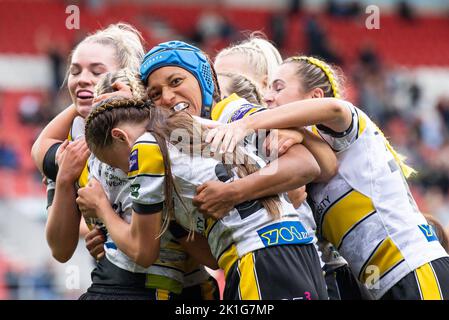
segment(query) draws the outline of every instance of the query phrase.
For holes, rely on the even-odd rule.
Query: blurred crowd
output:
[[[423,90],[412,72],[405,74],[390,66],[384,65],[372,48],[368,47],[361,50],[357,63],[352,68],[352,79],[357,97],[355,102],[382,128],[391,142],[400,153],[406,157],[407,161],[418,173],[411,179],[411,190],[421,210],[426,213],[434,215],[445,227],[449,226],[449,148],[449,96],[436,97],[436,103],[428,106],[428,101],[423,98]]]
[[[60,299],[64,297],[57,289],[55,282],[56,277],[55,272],[50,262],[45,265],[40,267],[30,268],[25,267],[25,265],[12,260],[0,252],[0,299],[19,300],[45,300]]]

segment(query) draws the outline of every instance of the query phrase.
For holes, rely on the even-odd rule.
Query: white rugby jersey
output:
[[[70,141],[74,141],[85,136],[85,123],[84,118],[83,118],[79,116],[75,117],[72,123],[68,136],[68,140]]]
[[[96,224],[102,227],[106,234],[106,240],[104,247],[107,259],[117,266],[130,272],[143,273],[147,273],[147,286],[152,287],[157,286],[171,291],[175,293],[180,293],[186,279],[189,285],[198,285],[210,276],[204,268],[200,268],[197,263],[197,268],[193,270],[193,266],[192,258],[185,253],[181,246],[167,230],[161,238],[160,253],[158,260],[148,268],[144,268],[134,263],[128,256],[118,249],[108,233],[103,223],[97,219],[85,219],[88,226],[91,230]],[[93,155],[91,155],[77,183],[78,188],[85,186],[90,178],[96,178],[101,184],[113,208],[122,219],[130,224],[132,212],[130,194],[130,184],[127,174],[118,168],[114,168],[106,164],[101,162]],[[76,117],[73,122],[68,137],[68,141],[74,141],[84,136],[84,119],[80,117]],[[50,181],[46,189],[54,189],[54,182]],[[176,281],[176,283],[166,279],[167,278]],[[186,271],[191,274],[185,275]]]
[[[180,199],[175,196],[175,213],[176,219],[184,228],[202,233],[207,237],[212,253],[226,274],[234,261],[248,253],[258,249],[277,245],[300,244],[313,243],[313,232],[305,227],[300,220],[300,215],[306,213],[298,211],[282,197],[280,208],[281,214],[279,220],[274,220],[258,201],[250,201],[237,206],[226,216],[218,221],[211,219],[205,219],[192,204],[192,200],[196,193],[196,188],[207,181],[218,180],[229,182],[238,177],[233,173],[229,174],[222,163],[214,159],[180,152],[174,145],[168,144],[172,173],[179,192]],[[135,211],[152,212],[161,210],[163,206],[165,173],[162,155],[154,137],[151,133],[145,132],[135,143],[130,156],[130,168],[128,176],[131,180],[131,195]]]
[[[211,115],[211,119],[223,123],[230,123],[244,118],[261,111],[267,110],[267,108],[257,105],[252,104],[245,99],[238,96],[237,94],[233,93],[233,94],[224,99],[216,104],[212,110]]]
[[[224,123],[230,123],[244,118],[253,115],[253,114],[267,110],[267,108],[257,105],[252,104],[245,99],[238,96],[238,95],[234,93],[216,104],[213,109],[211,115],[212,120]],[[300,221],[308,231],[310,235],[314,238],[313,242],[316,243],[317,239],[315,234],[316,228],[316,224],[311,210],[308,203],[304,202],[297,209],[300,214]],[[264,161],[257,161],[263,167],[268,160],[265,156],[264,152],[259,152],[259,148],[262,148],[263,140],[259,142],[258,138],[255,134],[245,140],[245,148],[250,152],[262,158]],[[289,201],[288,197],[285,195],[285,200]],[[321,260],[320,258],[320,263],[324,263]],[[262,139],[265,137],[259,137]]]
[[[401,169],[386,146],[384,138],[375,125],[361,110],[348,103],[353,116],[352,123],[349,129],[341,134],[335,133],[324,127],[314,126],[313,131],[321,136],[336,151],[339,167],[338,174],[326,183],[312,184],[308,191],[313,203],[315,217],[320,235],[332,243],[348,262],[356,277],[371,291],[375,298],[380,298],[389,289],[407,274],[426,263],[447,255],[435,235],[418,209],[409,190]]]
[[[175,280],[181,284],[183,283],[187,255],[180,246],[174,239],[169,232],[165,232],[161,238],[160,253],[158,260],[148,268],[144,268],[138,265],[117,247],[108,233],[106,241],[104,245],[106,256],[112,263],[121,268],[131,272],[144,273],[166,277]],[[132,201],[130,197],[130,182],[126,173],[119,169],[110,166],[101,162],[93,156],[89,160],[89,166],[90,178],[95,178],[100,182],[113,208],[120,217],[128,223],[131,223],[132,211]]]

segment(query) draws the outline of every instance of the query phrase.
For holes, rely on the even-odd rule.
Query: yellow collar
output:
[[[220,117],[223,111],[228,104],[234,101],[241,99],[237,94],[234,93],[222,100],[215,105],[212,110],[211,117],[212,120],[217,121]]]

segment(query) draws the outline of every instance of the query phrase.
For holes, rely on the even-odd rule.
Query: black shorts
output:
[[[164,288],[149,288],[147,285],[147,274],[143,273],[136,273],[125,270],[118,267],[112,263],[104,256],[97,263],[96,268],[91,272],[92,284],[88,289],[87,292],[80,296],[79,300],[170,300],[175,299],[177,295]]]
[[[295,300],[314,300],[318,299],[323,300],[328,300],[328,296],[325,281],[316,250],[313,244],[305,245],[283,245],[264,248],[247,254],[235,262],[229,270],[226,277],[226,283],[224,291],[224,300],[278,300],[282,299]]]
[[[425,264],[407,275],[403,278],[391,288],[382,296],[381,300],[449,300],[449,257],[443,257]]]
[[[374,299],[368,289],[358,281],[352,272],[348,265],[344,265],[333,270],[326,271],[325,276],[326,283],[330,300],[372,300]]]
[[[108,286],[93,284],[88,288],[87,292],[80,296],[78,300],[172,300],[176,299],[176,295],[165,290],[161,289],[154,289],[150,288],[144,289],[130,288],[124,287]]]
[[[176,299],[183,300],[219,300],[220,298],[219,287],[217,281],[211,275],[207,280],[200,284],[188,287],[183,289],[181,293]]]

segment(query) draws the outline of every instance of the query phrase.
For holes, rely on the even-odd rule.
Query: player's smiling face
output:
[[[118,70],[118,66],[115,57],[115,51],[113,47],[94,43],[81,43],[74,52],[72,57],[67,81],[69,90],[72,100],[76,107],[79,114],[84,117],[88,115],[91,109],[94,96],[94,90],[95,86],[100,79],[102,75],[108,72],[113,72]]]
[[[279,66],[274,74],[273,80],[267,93],[264,97],[264,99],[267,104],[269,108],[274,108],[294,101],[301,100],[308,98],[304,91],[297,75],[295,65],[291,63],[286,63]]]
[[[183,68],[171,66],[168,66],[157,69],[149,75],[147,83],[149,96],[156,106],[161,106],[167,108],[173,108],[177,105],[187,105],[186,111],[193,115],[199,116],[201,114],[202,100],[201,90],[198,82],[192,74]]]

